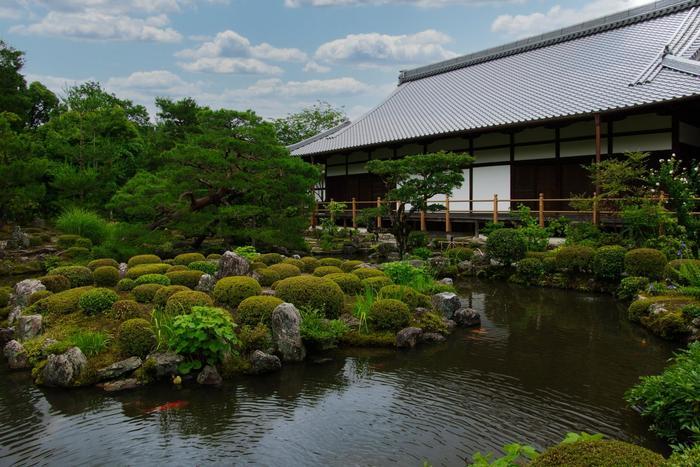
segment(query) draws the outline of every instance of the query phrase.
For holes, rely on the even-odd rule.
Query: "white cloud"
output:
[[[22,15],[22,11],[19,7],[11,6],[0,6],[0,19],[12,19],[10,20],[19,19]]]
[[[45,8],[48,11],[75,12],[96,11],[112,14],[123,14],[136,15],[140,13],[151,14],[180,12],[189,7],[195,7],[199,3],[222,3],[222,0],[14,0],[23,3],[29,6]]]
[[[578,8],[568,8],[557,5],[545,12],[538,12],[526,15],[500,15],[492,23],[491,30],[497,32],[516,37],[526,37],[551,31],[609,14],[647,4],[650,0],[593,0]]]
[[[331,69],[330,67],[322,65],[312,60],[312,61],[307,62],[303,68],[303,72],[325,73],[329,72]]]
[[[175,97],[182,97],[196,94],[202,91],[199,84],[187,82],[174,73],[166,70],[155,70],[153,71],[141,71],[135,72],[126,77],[114,77],[109,79],[105,84],[105,88],[118,95],[128,92],[131,96],[138,95],[143,95],[148,96],[161,95]]]
[[[329,96],[354,95],[366,92],[370,90],[370,86],[351,77],[322,80],[294,81],[283,82],[281,79],[272,79],[260,80],[255,83],[244,91],[245,95],[258,96],[271,95],[289,97],[308,96]]]
[[[251,58],[226,58],[228,57],[217,58],[203,57],[190,62],[180,62],[179,64],[184,70],[195,72],[203,72],[225,74],[262,74],[273,75],[283,73],[283,69],[277,66],[268,64],[260,60]]]
[[[316,7],[349,6],[369,6],[392,5],[410,5],[427,8],[434,7],[441,7],[453,5],[464,5],[468,6],[483,5],[493,5],[511,3],[523,3],[527,0],[284,0],[285,6],[292,8],[300,7],[306,5]]]
[[[63,95],[68,88],[75,86],[88,81],[95,81],[94,77],[76,78],[70,78],[51,75],[34,74],[28,73],[25,77],[27,82],[30,83],[36,81],[40,82],[57,95]]]
[[[454,52],[448,50],[443,46],[452,41],[450,37],[443,33],[433,30],[426,30],[412,35],[389,35],[376,33],[358,34],[349,35],[344,38],[331,41],[321,45],[315,53],[315,58],[320,61],[328,63],[341,62],[354,64],[366,67],[379,67],[399,65],[410,65],[447,59],[457,56]]]

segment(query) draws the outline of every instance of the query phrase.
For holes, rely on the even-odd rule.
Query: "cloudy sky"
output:
[[[354,118],[380,102],[396,85],[399,70],[446,59],[644,4],[649,0],[0,0],[0,38],[27,54],[26,72],[30,80],[39,80],[59,93],[68,85],[91,79],[101,82],[109,91],[143,104],[152,110],[154,96],[192,97],[212,107],[251,108],[267,118],[282,116],[322,99],[343,108]]]

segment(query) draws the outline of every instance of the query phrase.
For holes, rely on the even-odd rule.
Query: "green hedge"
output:
[[[144,319],[138,318],[128,320],[121,324],[118,335],[118,344],[122,354],[129,357],[134,356],[144,358],[155,348],[156,342],[156,336],[150,323]]]
[[[324,314],[326,318],[333,319],[337,318],[341,312],[344,300],[344,295],[340,286],[331,280],[324,277],[306,276],[298,276],[285,279],[278,282],[275,286],[276,296],[286,302],[291,303],[298,307],[306,307],[318,309]]]
[[[629,276],[639,276],[648,277],[652,279],[659,279],[663,276],[667,263],[667,258],[662,252],[654,249],[646,248],[640,248],[629,251],[624,257],[625,270]]]
[[[596,278],[601,280],[614,282],[619,281],[625,269],[624,260],[626,252],[625,248],[616,245],[600,247],[594,254],[592,266],[593,273]]]
[[[238,306],[244,299],[252,296],[259,295],[262,289],[259,283],[253,278],[246,276],[232,276],[223,278],[216,283],[213,290],[214,299],[219,303],[234,308]]]
[[[180,291],[170,296],[167,300],[165,308],[165,311],[170,314],[189,314],[194,306],[213,306],[214,304],[212,298],[205,293],[197,291]]]
[[[391,299],[378,299],[371,305],[369,314],[367,319],[372,328],[376,330],[384,330],[397,331],[407,326],[411,320],[411,314],[408,305],[399,300]]]
[[[526,242],[522,233],[517,230],[504,228],[493,231],[487,238],[486,250],[489,256],[504,265],[508,266],[524,258],[527,250]]]
[[[103,313],[112,307],[112,305],[120,298],[113,290],[105,288],[94,288],[81,295],[79,299],[79,305],[85,314],[90,315],[95,315]]]
[[[283,303],[283,300],[273,296],[253,296],[245,299],[240,303],[236,311],[236,321],[242,325],[248,325],[253,327],[260,323],[270,326],[270,322],[271,314],[277,306]]]
[[[61,267],[55,268],[48,272],[51,275],[61,275],[65,277],[69,280],[71,288],[74,288],[92,285],[94,280],[92,271],[89,268],[81,266],[65,266]]]
[[[161,263],[162,261],[160,257],[156,255],[150,254],[145,254],[143,255],[139,255],[132,257],[128,260],[127,264],[129,268],[140,265],[147,264]]]
[[[645,448],[628,443],[611,440],[590,440],[561,444],[548,449],[528,465],[532,467],[587,467],[591,466],[606,467],[628,467],[661,467],[666,465],[664,458],[660,455]]]

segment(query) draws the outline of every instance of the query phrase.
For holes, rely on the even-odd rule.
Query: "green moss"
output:
[[[382,299],[391,299],[398,300],[408,305],[410,309],[414,309],[417,307],[426,307],[430,306],[430,298],[425,295],[419,293],[410,287],[399,285],[388,285],[381,288],[379,292],[378,297]]]
[[[140,303],[148,303],[152,302],[154,297],[158,290],[164,287],[162,284],[143,284],[137,286],[132,289],[132,293],[136,299]]]
[[[169,267],[171,267],[166,264],[162,263],[153,263],[149,264],[142,264],[131,267],[128,268],[126,276],[127,278],[136,279],[141,276],[149,274],[165,274]]]
[[[213,300],[205,293],[197,291],[181,291],[174,294],[168,298],[165,308],[166,313],[173,315],[190,313],[192,308],[196,306],[213,306]]]
[[[54,293],[48,290],[39,290],[41,291],[34,292],[29,298],[29,305],[32,305],[40,300],[41,300],[48,297]]]
[[[127,357],[132,356],[137,356],[142,358],[152,351],[156,343],[156,338],[150,323],[144,319],[135,318],[126,321],[120,326],[118,336],[118,345],[122,354]]]
[[[305,263],[299,259],[290,258],[286,258],[281,262],[284,264],[290,264],[297,267],[300,271],[303,271],[305,267]]]
[[[340,286],[340,287],[344,293],[350,295],[354,295],[362,292],[363,288],[361,280],[357,276],[353,274],[347,273],[334,273],[323,276],[327,279],[331,280]]]
[[[394,347],[395,345],[396,336],[394,332],[379,332],[361,333],[355,330],[353,330],[340,337],[339,341],[341,345],[351,347]]]
[[[67,260],[84,260],[89,258],[90,254],[90,250],[87,248],[75,246],[62,251],[59,255],[62,259]]]
[[[377,292],[384,287],[393,284],[390,278],[386,276],[374,276],[376,277],[371,277],[364,279],[361,281],[364,289],[369,289],[373,291]]]
[[[639,322],[642,317],[647,315],[651,306],[655,301],[652,299],[645,298],[643,299],[637,300],[630,304],[628,311],[628,320],[635,322]]]
[[[168,286],[171,284],[170,279],[166,275],[160,274],[146,274],[138,277],[135,281],[136,286],[144,284],[158,284]]]
[[[44,276],[38,278],[46,288],[48,290],[55,293],[61,292],[69,289],[71,286],[70,280],[66,277],[62,275],[52,274]]]
[[[65,249],[70,247],[75,246],[76,241],[81,238],[79,235],[69,234],[65,234],[57,237],[57,246],[61,249]]]
[[[448,334],[448,328],[443,318],[440,314],[433,312],[428,312],[420,314],[413,322],[412,326],[420,328],[427,333],[433,333]]]
[[[209,261],[197,261],[189,264],[188,269],[200,271],[207,274],[214,276],[218,269],[218,263]]]
[[[284,279],[290,277],[298,276],[302,274],[300,268],[292,264],[284,263],[279,263],[271,266],[270,265],[268,269],[273,271],[277,273],[280,277],[280,279]]]
[[[407,326],[410,322],[411,318],[411,314],[407,305],[399,300],[391,299],[379,299],[372,304],[368,318],[368,322],[373,329],[383,331],[397,331]]]
[[[265,267],[255,271],[254,276],[257,279],[261,286],[268,287],[272,285],[276,282],[280,280],[281,278],[279,273],[267,267]]]
[[[264,263],[260,262],[252,262],[249,267],[250,271],[257,271],[261,269],[266,269],[267,267],[268,266]]]
[[[688,320],[680,309],[674,308],[674,309],[663,312],[649,314],[640,318],[641,323],[656,335],[663,337],[661,338],[672,340],[681,338],[689,334]]]
[[[88,286],[68,290],[54,294],[39,301],[32,305],[32,310],[43,315],[51,315],[49,314],[63,315],[75,312],[79,310],[79,301],[81,296],[93,287]]]
[[[313,275],[317,277],[322,277],[331,274],[340,274],[344,272],[337,266],[320,266],[314,270]]]
[[[119,321],[122,321],[135,318],[143,317],[146,311],[144,306],[133,300],[118,300],[112,304],[111,308],[107,313],[110,317]]]
[[[284,302],[279,298],[271,296],[253,296],[245,299],[240,303],[236,312],[236,320],[239,324],[244,325],[255,326],[261,323],[267,326],[270,326],[270,317],[275,308]]]
[[[184,265],[186,266],[194,262],[207,261],[204,255],[200,253],[186,253],[178,255],[174,258],[173,265]]]
[[[120,278],[119,270],[112,266],[99,266],[93,270],[93,274],[94,280],[96,285],[102,287],[113,287],[119,282]]]
[[[285,279],[276,283],[275,288],[278,297],[284,301],[291,303],[298,307],[307,307],[320,310],[326,318],[333,319],[337,318],[340,314],[344,299],[344,294],[340,287],[333,281],[323,277],[307,276],[298,276]]]
[[[169,278],[172,285],[182,285],[192,289],[196,288],[203,273],[203,272],[195,270],[188,270],[184,271],[175,271],[164,274]]]
[[[206,256],[206,260],[209,261],[218,261],[222,256],[221,254],[215,253],[211,253]]]
[[[659,279],[663,276],[667,262],[667,258],[661,251],[649,248],[640,248],[629,251],[624,258],[625,270],[629,276],[638,276],[647,277],[653,279]]]
[[[160,257],[156,255],[150,254],[145,254],[143,255],[138,255],[130,258],[127,263],[128,267],[131,268],[135,266],[148,264],[161,263],[162,261]]]
[[[363,262],[358,260],[347,260],[342,263],[340,267],[343,271],[344,272],[349,273],[362,264],[363,264]]]
[[[85,314],[94,315],[102,313],[111,308],[114,302],[115,302],[120,298],[113,290],[105,288],[95,288],[83,293],[79,299],[79,305]]]
[[[166,271],[166,273],[167,273],[179,271],[187,271],[189,268],[187,266],[181,265],[172,265],[171,267],[170,265]]]
[[[319,266],[331,266],[340,268],[343,262],[341,259],[335,258],[323,258],[319,260]]]
[[[259,283],[253,278],[245,276],[231,276],[220,279],[216,284],[212,292],[214,299],[219,303],[234,308],[236,307],[246,298],[260,294],[262,289]]]
[[[666,465],[664,458],[660,455],[642,447],[620,441],[606,440],[596,440],[592,441],[582,441],[558,445],[548,449],[531,463],[530,467],[657,467],[661,467]]]
[[[224,357],[221,366],[221,375],[223,379],[228,380],[232,379],[239,375],[248,373],[251,369],[251,364],[249,359],[237,354],[230,353]]]
[[[362,280],[374,277],[386,277],[386,274],[382,271],[372,268],[357,268],[352,271],[352,273],[358,276]]]
[[[308,256],[306,257],[302,257],[300,261],[302,261],[304,264],[303,268],[301,268],[303,272],[308,273],[312,273],[316,268],[320,266],[319,261],[318,259],[313,257]]]
[[[176,293],[186,291],[190,291],[189,287],[178,285],[171,285],[160,288],[154,295],[153,302],[154,306],[159,307],[165,306],[169,298]]]
[[[0,307],[5,307],[9,304],[10,296],[13,290],[9,287],[0,287]]]
[[[268,253],[259,255],[256,259],[257,262],[261,262],[269,266],[275,264],[281,263],[284,259],[282,255],[275,253]]]
[[[99,267],[108,266],[118,269],[120,264],[115,260],[110,258],[102,258],[90,261],[87,266],[90,269],[94,271]]]
[[[53,269],[48,273],[51,275],[61,275],[65,277],[69,280],[71,288],[81,287],[93,284],[93,276],[92,272],[89,268],[81,266],[64,266]]]

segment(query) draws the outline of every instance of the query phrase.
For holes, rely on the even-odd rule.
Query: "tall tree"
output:
[[[24,63],[24,53],[11,47],[4,42],[0,40],[0,112],[10,112],[20,117],[20,120],[13,120],[12,124],[17,125],[22,123],[28,109],[28,100],[26,95],[27,85],[24,77],[21,73]]]
[[[347,120],[347,117],[343,109],[335,108],[326,102],[319,101],[318,103],[299,112],[291,114],[283,118],[276,119],[274,123],[279,141],[285,145],[290,145],[316,135],[332,128]]]
[[[429,203],[430,199],[438,195],[451,195],[452,191],[464,183],[463,170],[471,165],[475,159],[468,155],[440,151],[436,153],[410,156],[395,160],[372,160],[367,165],[368,171],[379,176],[384,182],[388,189],[386,210],[390,218],[392,232],[396,238],[399,252],[403,258],[407,248],[407,241],[411,228],[409,220],[412,215],[420,211],[433,211],[443,209],[442,205]]]

